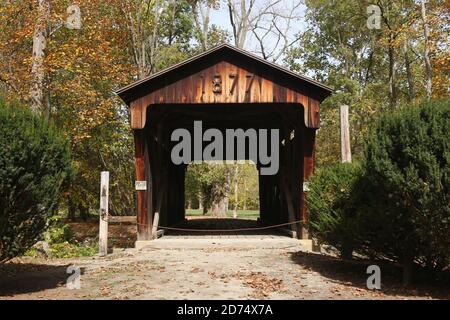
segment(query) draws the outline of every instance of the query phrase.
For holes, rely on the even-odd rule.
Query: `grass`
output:
[[[238,210],[237,213],[237,217],[238,219],[242,219],[257,220],[257,219],[260,215],[259,210]],[[203,210],[195,209],[186,209],[186,216],[203,216],[202,211]],[[232,218],[233,216],[233,212],[234,211],[230,210],[227,213],[227,217]],[[209,212],[208,212],[206,216],[211,217],[213,213]]]
[[[59,243],[51,244],[49,252],[50,257],[55,258],[64,258],[87,257],[92,256],[98,253],[98,245],[92,245],[78,244],[66,242]],[[33,247],[24,252],[24,256],[27,256],[35,258],[44,256],[42,255],[44,254],[35,248]]]

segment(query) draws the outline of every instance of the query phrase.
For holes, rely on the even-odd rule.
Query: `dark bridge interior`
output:
[[[147,124],[144,130],[148,153],[147,165],[150,169],[148,180],[148,208],[151,213],[159,212],[160,219],[159,226],[172,226],[184,220],[185,216],[185,201],[184,196],[186,164],[175,165],[171,159],[172,147],[179,142],[171,142],[171,134],[175,129],[186,128],[191,134],[193,144],[194,135],[193,130],[194,121],[202,121],[203,132],[210,128],[217,128],[223,133],[225,149],[225,129],[279,129],[279,169],[276,175],[261,175],[261,164],[257,164],[259,175],[260,217],[263,223],[281,223],[301,220],[301,211],[304,150],[308,150],[308,143],[315,131],[305,127],[303,106],[299,104],[286,104],[267,103],[263,104],[251,104],[155,105],[148,108],[147,113]],[[299,232],[299,225],[294,225],[292,231]],[[211,142],[202,142],[204,147]],[[194,156],[193,145],[190,155]],[[270,151],[270,138],[267,142]],[[248,152],[248,141],[246,141],[246,149]],[[226,160],[245,160],[236,158]],[[226,153],[224,149],[224,158]]]

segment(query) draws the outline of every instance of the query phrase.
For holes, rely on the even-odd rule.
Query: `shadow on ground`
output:
[[[37,292],[55,288],[66,285],[67,278],[71,275],[66,272],[69,265],[47,265],[41,264],[19,263],[10,262],[0,266],[0,296],[9,296]],[[83,274],[83,268],[80,273]]]
[[[343,260],[339,258],[323,254],[304,252],[296,252],[291,254],[292,261],[307,269],[318,273],[334,282],[367,290],[366,281],[369,276],[366,272],[368,266],[374,264],[378,265],[381,270],[381,290],[383,294],[390,295],[419,296],[440,299],[450,299],[450,276],[449,272],[445,272],[433,275],[426,274],[421,270],[416,271],[415,276],[414,284],[407,288],[403,287],[401,282],[402,276],[402,268],[398,265],[381,262],[376,262],[365,260]]]

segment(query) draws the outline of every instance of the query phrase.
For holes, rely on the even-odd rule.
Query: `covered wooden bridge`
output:
[[[281,223],[301,220],[307,222],[307,213],[304,198],[304,183],[313,174],[314,166],[315,134],[320,122],[319,114],[321,102],[332,93],[330,88],[311,79],[285,69],[227,44],[223,44],[174,66],[121,89],[118,94],[130,108],[131,126],[134,131],[136,178],[140,185],[137,189],[137,208],[138,240],[150,240],[152,236],[152,225],[155,212],[159,213],[160,218],[159,225],[170,226],[185,218],[184,183],[187,164],[174,164],[171,160],[171,150],[174,144],[171,140],[171,134],[175,129],[184,128],[192,132],[194,121],[202,121],[204,128],[217,128],[222,131],[229,128],[279,129],[280,134],[279,169],[276,175],[259,175],[260,209],[260,220],[269,223]],[[294,237],[308,239],[307,231],[299,224],[293,224],[292,229]],[[262,166],[256,164],[260,173]]]

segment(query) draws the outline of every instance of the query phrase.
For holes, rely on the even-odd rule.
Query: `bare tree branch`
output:
[[[281,58],[287,49],[300,39],[296,38],[292,39],[290,37],[290,32],[292,28],[292,22],[299,20],[301,16],[299,12],[302,2],[297,0],[293,1],[291,6],[286,7],[286,2],[280,0],[269,3],[260,9],[257,13],[253,15],[250,21],[252,25],[252,32],[258,43],[260,52],[265,59],[274,61],[275,62]]]

